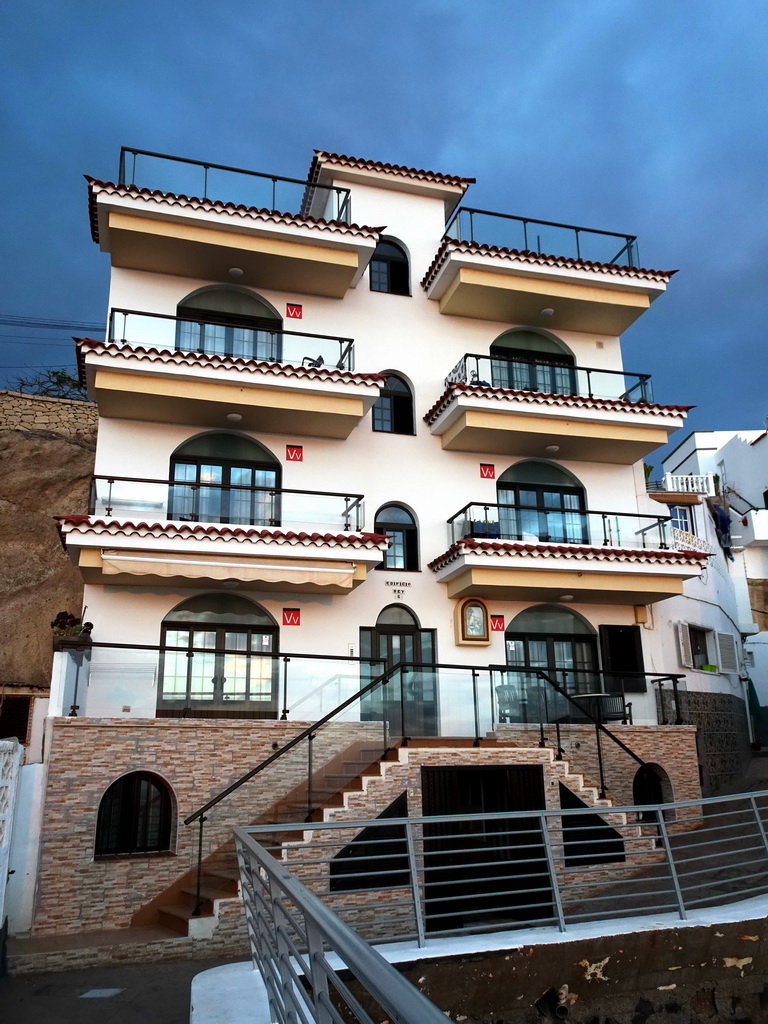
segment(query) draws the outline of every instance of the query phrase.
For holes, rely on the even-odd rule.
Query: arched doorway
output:
[[[171,456],[170,469],[169,519],[187,521],[233,523],[244,525],[280,526],[279,490],[281,481],[281,465],[263,444],[242,435],[221,431],[198,435],[178,447]]]
[[[598,671],[597,635],[588,622],[572,610],[552,605],[540,605],[525,610],[511,621],[505,633],[506,663],[511,671],[506,672],[503,692],[497,694],[500,716],[504,711],[506,721],[539,722],[556,715],[572,715],[576,709],[534,671],[539,669],[572,696],[601,690]]]
[[[406,666],[401,673],[394,673],[386,688],[376,690],[364,700],[362,712],[365,720],[380,720],[384,715],[389,722],[392,735],[435,735],[437,726],[437,686],[435,672],[432,667],[436,659],[436,641],[435,630],[421,628],[417,616],[404,604],[392,604],[383,609],[373,627],[360,627],[360,654],[362,659],[371,659],[370,665],[364,665],[364,678],[371,679],[401,664]]]
[[[633,781],[633,804],[640,806],[649,806],[649,811],[640,813],[641,820],[652,823],[658,822],[655,810],[650,810],[650,806],[654,808],[661,804],[672,802],[674,798],[671,782],[667,773],[660,765],[652,763],[644,763],[636,772]]]
[[[565,344],[551,334],[527,329],[514,329],[501,334],[493,343],[490,349],[493,386],[525,391],[532,391],[553,394],[577,394],[575,359]]]
[[[497,485],[497,497],[499,509],[500,537],[507,540],[523,540],[560,543],[589,543],[589,535],[584,488],[576,478],[561,467],[552,463],[534,460],[524,460],[507,469],[499,478]]]
[[[215,286],[193,292],[178,304],[176,346],[180,351],[200,351],[205,353],[266,361],[279,361],[282,357],[282,319],[270,304],[256,295],[235,286]]]
[[[272,616],[259,605],[241,596],[225,593],[211,593],[190,598],[175,607],[164,619],[162,625],[158,717],[234,717],[273,718],[277,717],[279,628]]]

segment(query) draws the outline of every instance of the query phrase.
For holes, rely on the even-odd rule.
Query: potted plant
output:
[[[75,647],[89,647],[91,643],[91,632],[94,625],[90,622],[84,622],[79,618],[66,611],[60,611],[51,623],[53,635],[53,647],[55,651]]]

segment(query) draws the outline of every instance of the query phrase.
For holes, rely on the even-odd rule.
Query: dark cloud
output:
[[[354,0],[263,2],[172,0],[95,5],[78,0],[32,0],[0,14],[6,99],[2,127],[5,155],[0,167],[3,208],[3,311],[100,322],[107,304],[107,261],[89,240],[82,173],[114,178],[121,144],[297,176],[304,175],[314,146],[479,177],[470,201],[480,207],[638,234],[643,264],[680,270],[666,294],[625,337],[626,363],[631,370],[653,372],[657,400],[696,404],[692,428],[758,427],[768,411],[764,325],[766,301],[762,267],[768,247],[768,130],[764,115],[768,89],[768,21],[764,0],[724,4],[719,0],[549,0],[545,3],[504,0],[391,0],[385,5]],[[72,363],[68,348],[20,342],[18,329],[1,328],[3,366]]]

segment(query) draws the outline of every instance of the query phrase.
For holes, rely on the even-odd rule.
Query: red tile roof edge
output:
[[[226,212],[253,219],[325,229],[341,233],[368,236],[378,242],[384,227],[367,226],[279,212],[226,202],[143,188],[133,185],[121,185],[96,179],[85,174],[89,195],[89,214],[92,240],[99,243],[97,193],[128,195],[148,201],[164,202],[168,205],[186,205],[218,212]]]
[[[679,413],[686,413],[696,406],[666,405],[643,402],[631,402],[623,400],[575,395],[565,395],[508,389],[477,384],[469,384],[457,381],[450,384],[438,400],[424,416],[424,421],[429,425],[435,422],[454,400],[458,392],[475,396],[493,398],[500,401],[510,398],[518,399],[529,404],[575,406],[613,411],[624,411],[655,412],[672,415]]]
[[[428,563],[428,568],[436,571],[468,552],[483,554],[530,554],[544,556],[560,554],[586,560],[643,562],[654,561],[679,562],[704,561],[711,556],[706,553],[690,550],[650,549],[629,549],[609,547],[597,547],[589,545],[566,545],[541,542],[536,544],[525,542],[484,541],[473,538],[464,538],[454,544],[445,552]]]
[[[126,342],[112,342],[88,338],[73,338],[77,344],[78,368],[82,366],[81,377],[84,377],[84,355],[89,351],[110,350],[109,355],[135,356],[140,360],[171,362],[178,364],[194,363],[246,370],[250,372],[265,372],[278,376],[300,376],[318,379],[343,381],[363,384],[383,382],[390,376],[385,373],[357,373],[332,367],[302,367],[291,364],[274,363],[231,356],[194,352],[184,352],[176,349],[137,345]]]
[[[287,531],[276,528],[261,529],[256,527],[242,527],[225,525],[204,525],[200,523],[148,522],[113,518],[107,519],[82,514],[53,516],[54,521],[60,525],[116,528],[113,533],[133,533],[143,530],[179,535],[184,534],[190,535],[229,536],[240,541],[253,540],[267,540],[288,541],[292,544],[310,542],[314,544],[322,543],[351,547],[391,544],[387,535],[361,531],[348,534],[327,534]]]
[[[316,149],[309,169],[308,178],[310,182],[316,182],[324,163],[331,162],[353,167],[381,172],[400,177],[408,177],[431,181],[441,184],[466,187],[476,182],[475,177],[464,177],[428,170],[370,160]]]
[[[450,250],[487,255],[494,258],[519,260],[530,263],[553,266],[559,266],[596,271],[603,273],[668,281],[678,270],[661,271],[647,268],[640,268],[608,263],[603,263],[571,257],[537,253],[527,250],[519,250],[473,242],[467,242],[449,238],[444,238],[430,266],[421,282],[421,286],[427,291],[433,282],[441,266],[448,258]]]

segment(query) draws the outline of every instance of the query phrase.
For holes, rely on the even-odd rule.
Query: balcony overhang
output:
[[[387,537],[366,533],[344,534],[299,533],[272,528],[240,527],[223,524],[193,524],[174,522],[139,522],[83,516],[57,517],[69,554],[86,583],[128,586],[172,586],[183,588],[231,589],[234,584],[242,590],[335,594],[349,593],[364,581],[369,570],[379,564],[388,545]]]
[[[549,445],[558,445],[558,459],[631,465],[666,443],[670,433],[682,426],[689,407],[635,403],[614,399],[589,398],[585,396],[553,395],[455,383],[448,387],[441,398],[424,418],[433,434],[439,436],[444,449],[497,455],[542,456]]]
[[[491,599],[542,602],[557,602],[563,594],[572,595],[574,602],[625,605],[648,604],[682,594],[683,581],[699,576],[708,554],[690,551],[639,550],[518,542],[489,542],[465,538],[429,564],[439,582],[446,583],[449,598],[480,597]]]
[[[98,404],[100,416],[166,423],[192,423],[211,428],[227,426],[230,415],[239,414],[238,428],[257,432],[345,439],[373,405],[386,378],[376,374],[358,374],[333,368],[300,367],[221,356],[83,339],[79,344],[89,396]]]
[[[578,331],[613,336],[619,336],[646,311],[654,299],[664,292],[671,273],[605,264],[507,249],[447,239],[443,243],[422,283],[429,298],[438,302],[440,313],[512,324],[535,324],[540,322],[542,308],[554,310],[547,320],[548,329]]]
[[[380,236],[380,229],[286,214],[142,189],[132,186],[90,181],[92,233],[104,251],[110,252],[113,266],[213,281],[231,281],[228,271],[234,264],[243,271],[238,283],[253,287],[342,299],[349,288],[355,287],[367,267]]]

